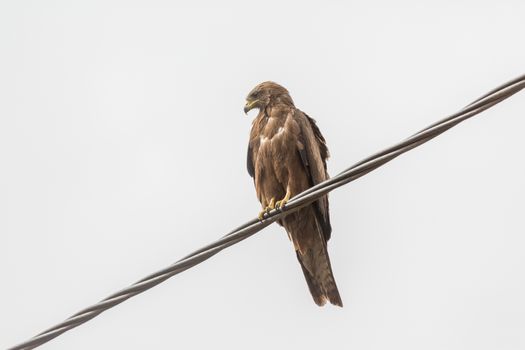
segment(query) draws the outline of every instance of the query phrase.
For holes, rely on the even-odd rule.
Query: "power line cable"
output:
[[[474,116],[504,100],[525,88],[525,75],[521,76],[494,89],[468,105],[458,112],[447,117],[433,124],[395,145],[374,154],[357,163],[335,176],[310,188],[291,199],[283,210],[272,210],[265,217],[263,221],[253,219],[233,230],[220,239],[190,254],[168,267],[154,273],[142,279],[130,286],[75,314],[64,321],[48,329],[32,338],[9,349],[10,350],[26,350],[35,348],[43,344],[65,332],[78,326],[128,299],[149,289],[171,277],[192,267],[208,259],[222,250],[247,238],[289,213],[297,210],[323,196],[334,189],[344,185],[374,170],[402,154],[430,140],[465,120]]]

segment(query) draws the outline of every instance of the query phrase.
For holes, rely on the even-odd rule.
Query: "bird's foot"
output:
[[[269,201],[271,202],[260,212],[258,216],[259,220],[263,220],[265,214],[269,214],[270,211],[274,209],[275,209],[275,198],[273,198]]]
[[[275,204],[275,208],[281,210],[283,210],[285,206],[289,200],[291,196],[291,193],[288,189],[285,196],[282,200],[277,201]]]

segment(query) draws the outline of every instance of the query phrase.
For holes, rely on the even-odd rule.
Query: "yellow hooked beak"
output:
[[[245,103],[244,110],[245,114],[247,114],[251,109],[255,108],[259,100],[255,100],[251,101],[247,100],[246,105]]]

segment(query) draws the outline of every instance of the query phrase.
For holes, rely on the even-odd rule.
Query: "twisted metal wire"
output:
[[[101,313],[121,303],[126,300],[151,288],[173,276],[186,270],[208,259],[222,250],[239,242],[251,236],[285,215],[311,203],[334,189],[344,185],[374,170],[400,155],[430,140],[465,120],[470,118],[504,100],[521,90],[525,87],[525,74],[515,79],[506,83],[484,95],[457,112],[431,125],[399,143],[372,155],[355,164],[337,175],[297,195],[289,201],[283,210],[272,210],[265,217],[263,221],[253,219],[233,230],[220,239],[188,255],[175,263],[140,280],[130,286],[75,314],[64,321],[48,329],[32,338],[9,349],[10,350],[22,350],[33,349],[97,316]]]

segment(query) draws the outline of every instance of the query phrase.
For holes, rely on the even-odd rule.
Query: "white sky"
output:
[[[494,87],[524,73],[525,1],[422,2],[418,1],[314,2],[36,1],[5,1],[0,1],[0,272],[2,279],[0,306],[0,349],[16,344],[213,240],[256,215],[260,207],[245,166],[247,140],[253,114],[243,115],[244,96],[259,82],[272,79],[288,87],[298,107],[317,119],[332,153],[328,168],[333,175],[368,155],[394,143],[457,110]],[[198,266],[113,309],[48,343],[42,349],[142,349],[146,348],[313,349],[525,349],[525,198],[524,124],[525,91],[503,103],[331,195],[333,234],[329,247],[333,266],[345,308],[318,308],[312,300],[290,244],[282,228],[273,226]]]

